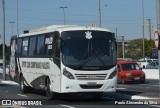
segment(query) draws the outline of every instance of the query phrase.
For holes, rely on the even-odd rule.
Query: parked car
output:
[[[158,62],[158,59],[146,59],[143,61],[137,63],[139,64],[141,68],[146,68],[147,64],[151,63],[152,62]]]
[[[159,62],[157,61],[151,61],[153,62],[149,62],[146,66],[146,69],[158,69],[159,67]]]
[[[118,81],[119,81],[123,84],[128,83],[126,82],[131,82],[138,81],[142,83],[145,83],[145,74],[142,70],[137,63],[138,62],[130,61],[118,61],[118,67],[117,65],[118,69]]]
[[[0,63],[0,74],[3,74],[3,63]],[[9,65],[6,65],[6,75],[9,75]]]

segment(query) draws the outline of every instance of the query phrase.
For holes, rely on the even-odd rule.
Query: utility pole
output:
[[[19,16],[18,11],[18,0],[17,1],[17,35],[19,38],[19,21],[18,16],[19,18],[18,14]]]
[[[143,0],[142,1],[142,19],[143,25],[142,23],[143,27],[142,25],[143,33],[143,59],[145,59],[145,47],[144,34],[144,4]]]
[[[101,27],[101,5],[100,0],[99,0],[99,4],[98,2],[99,6],[98,5],[99,10],[98,8],[99,17],[99,27]]]
[[[2,31],[3,45],[3,80],[7,79],[5,77],[6,73],[5,60],[5,4],[4,0],[2,0]]]
[[[160,0],[156,0],[156,7],[157,21],[157,30],[160,35]],[[160,49],[158,45],[158,57],[160,63]],[[159,66],[159,85],[160,83],[160,64]],[[160,85],[159,87],[159,98],[160,96]],[[160,36],[158,37],[160,38]],[[160,40],[160,39],[159,39],[159,40]]]
[[[63,9],[64,21],[64,26],[65,24],[65,8],[69,8],[67,7],[59,7]]]
[[[12,32],[11,36],[13,36],[13,24],[16,22],[13,21],[8,22],[11,23],[12,28]]]
[[[124,41],[124,36],[122,36],[122,46],[123,56],[123,60],[125,58],[125,54]]]
[[[118,51],[118,43],[120,42],[122,46],[122,57],[124,60],[125,56],[125,41],[124,36],[116,36],[117,38],[116,38],[117,42],[117,53]],[[119,40],[118,37],[119,37],[121,38]],[[117,54],[118,56],[118,53]]]
[[[118,56],[118,39],[117,28],[116,29],[116,35],[115,39],[116,37],[117,47],[116,45],[117,49],[117,58]]]

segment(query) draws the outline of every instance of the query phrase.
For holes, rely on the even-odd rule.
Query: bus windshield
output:
[[[62,32],[62,55],[62,60],[63,64],[73,69],[82,70],[92,70],[109,69],[116,65],[117,61],[116,52],[116,44],[115,39],[112,33],[103,31],[82,31],[78,30],[80,31],[68,31]]]

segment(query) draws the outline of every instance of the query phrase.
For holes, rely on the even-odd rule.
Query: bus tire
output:
[[[24,78],[25,77],[21,76],[20,81],[20,89],[22,92],[23,93],[27,93],[28,92],[28,88],[24,83]]]
[[[46,88],[45,89],[46,95],[48,98],[49,99],[56,99],[56,93],[52,92],[51,89],[51,84],[49,78],[47,78],[46,83]]]

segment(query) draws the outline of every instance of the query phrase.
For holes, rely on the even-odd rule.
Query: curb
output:
[[[4,84],[13,85],[19,85],[19,84],[13,81],[8,80],[4,80],[0,79],[0,84]]]

